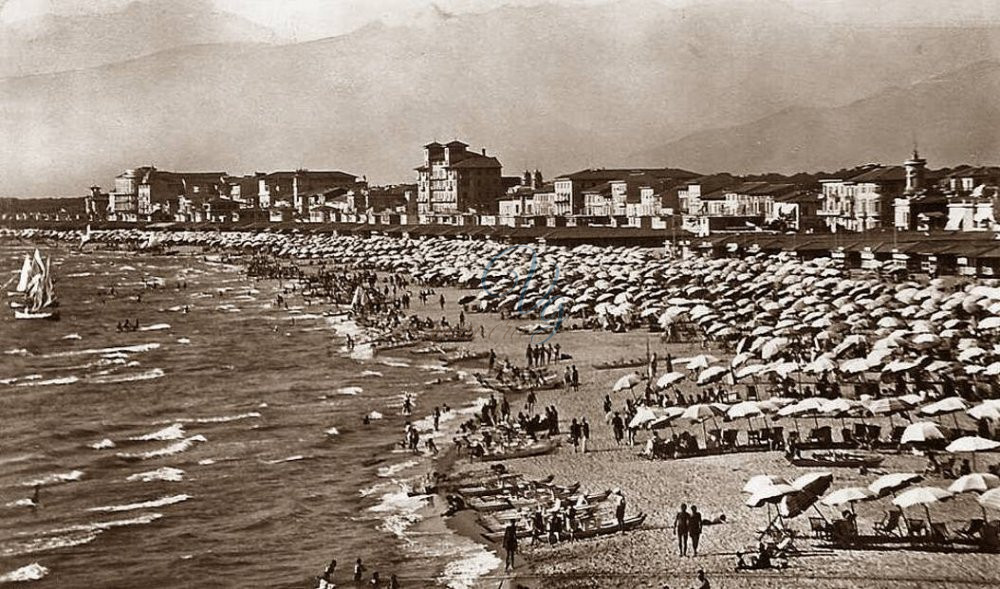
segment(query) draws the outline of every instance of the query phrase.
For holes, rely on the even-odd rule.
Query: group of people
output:
[[[540,366],[546,364],[558,363],[561,359],[561,348],[559,342],[554,345],[547,343],[543,343],[532,345],[529,343],[526,348],[525,355],[528,367]]]
[[[357,558],[353,568],[352,582],[357,586],[365,584],[373,588],[398,589],[402,586],[396,574],[391,574],[388,580],[383,582],[378,571],[373,571],[367,583],[365,583],[365,575],[367,568],[363,563],[362,558]],[[319,578],[318,589],[334,589],[335,585],[333,579],[337,565],[336,559],[333,559],[324,570],[323,574]]]

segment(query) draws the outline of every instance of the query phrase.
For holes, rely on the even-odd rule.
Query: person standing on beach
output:
[[[445,298],[443,294],[441,294],[439,300],[439,302],[441,310],[444,310],[445,306]]]
[[[574,453],[578,452],[579,448],[579,442],[581,437],[581,429],[579,424],[576,418],[572,418],[569,430],[569,438],[572,445],[574,449]]]
[[[529,342],[527,346],[525,354],[528,367],[531,367],[533,363],[533,350]]]
[[[573,391],[576,392],[579,387],[579,374],[577,368],[574,363],[571,368],[572,382]]]
[[[590,436],[590,426],[588,421],[586,417],[583,417],[581,425],[581,439],[582,453],[586,454],[587,450],[588,443]]]
[[[688,533],[691,543],[692,553],[696,558],[698,551],[699,541],[703,526],[702,517],[698,511],[696,506],[692,506],[688,522]]]
[[[614,412],[611,423],[616,444],[621,445],[624,432],[624,423],[619,413],[618,412]]]
[[[620,530],[624,535],[625,529],[624,524],[626,508],[626,501],[622,492],[620,489],[616,489],[616,493],[617,497],[615,507],[615,517]]]
[[[506,552],[505,570],[513,570],[515,566],[515,557],[517,550],[517,530],[515,521],[511,521],[506,528],[504,535],[503,546]]]
[[[673,527],[674,532],[678,539],[678,544],[680,556],[686,556],[687,548],[687,544],[689,517],[686,504],[681,503],[680,511],[675,515]]]
[[[366,570],[363,564],[361,558],[357,558],[356,562],[354,566],[354,570],[353,579],[356,584],[362,581],[364,572]]]
[[[529,414],[533,413],[534,407],[537,400],[536,394],[535,394],[534,390],[529,390],[526,400],[526,409]]]

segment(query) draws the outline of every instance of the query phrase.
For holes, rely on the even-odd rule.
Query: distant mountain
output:
[[[671,161],[677,165],[701,169],[726,170],[738,173],[769,171],[786,172],[827,169],[867,162],[898,163],[908,156],[916,140],[921,146],[921,152],[935,166],[1000,162],[1000,110],[1000,61],[985,61],[905,87],[887,89],[865,99],[838,108],[791,108],[748,124],[697,132],[681,139],[634,155],[637,162]]]
[[[273,32],[238,16],[215,10],[210,0],[141,0],[127,5],[121,10],[104,14],[69,16],[49,15],[0,25],[0,78],[63,71],[104,65],[184,46],[212,43],[265,43],[275,41]]]
[[[859,29],[827,25],[774,0],[722,1],[677,10],[649,0],[624,0],[618,3],[587,6],[506,7],[482,14],[435,15],[402,27],[371,25],[348,35],[301,44],[270,46],[238,44],[189,45],[130,60],[83,70],[0,80],[0,195],[78,194],[93,182],[106,186],[123,167],[152,163],[164,169],[223,169],[231,172],[300,167],[343,169],[379,181],[410,180],[427,141],[460,138],[499,156],[509,173],[538,166],[548,176],[588,166],[634,165],[629,156],[704,129],[730,127],[801,106],[820,109],[857,100],[893,85],[906,87],[919,80],[1000,54],[993,44],[997,29]],[[645,163],[687,166],[694,158],[678,149],[652,153]],[[693,168],[711,171],[728,157],[743,157],[730,148],[716,160],[702,157]],[[982,103],[965,114],[973,122],[993,105]],[[862,158],[864,144],[842,146]],[[818,136],[800,137],[803,147]]]

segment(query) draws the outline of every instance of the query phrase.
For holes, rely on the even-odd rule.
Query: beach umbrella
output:
[[[763,344],[760,349],[760,355],[763,360],[768,360],[775,356],[784,349],[791,343],[791,340],[785,337],[775,337]]]
[[[809,491],[799,489],[792,493],[788,493],[782,497],[778,504],[778,512],[782,517],[793,518],[803,513],[815,504],[818,500],[818,495]]]
[[[963,476],[957,479],[949,486],[948,490],[955,494],[974,492],[975,493],[982,493],[1000,487],[1000,477],[992,474],[984,473],[973,473]]]
[[[970,407],[968,403],[960,397],[955,396],[943,399],[920,408],[917,413],[924,415],[935,416],[953,414],[956,428],[958,428],[957,413],[961,411],[967,411]]]
[[[1000,448],[1000,442],[976,436],[964,436],[953,441],[946,447],[946,451],[953,453],[972,453],[973,468],[975,469],[976,453],[978,452],[993,451]]]
[[[723,415],[725,411],[715,404],[695,404],[688,407],[680,417],[692,423],[702,423],[703,431],[706,441],[708,438],[705,423],[708,419],[712,419],[714,424],[717,416]]]
[[[932,441],[945,439],[945,436],[938,424],[931,422],[918,422],[907,426],[902,435],[901,440],[901,444],[912,443],[923,443]]]
[[[617,380],[613,387],[613,392],[618,392],[627,389],[631,390],[642,381],[641,375],[637,372],[633,372],[622,377]]]
[[[796,489],[810,493],[816,496],[824,494],[829,488],[833,480],[833,474],[829,472],[809,472],[795,479],[791,484]]]
[[[759,364],[751,364],[741,368],[735,372],[735,377],[739,379],[763,372],[768,369],[767,365]]]
[[[717,362],[718,360],[715,356],[704,354],[688,359],[687,368],[690,370],[706,369],[713,363]]]
[[[817,374],[832,371],[836,369],[836,364],[826,355],[822,355],[806,365],[803,369],[804,371]]]
[[[661,429],[668,426],[672,427],[672,421],[681,416],[685,409],[681,407],[668,407],[663,410],[663,415],[657,418],[653,421],[647,424],[648,429],[653,430]]]
[[[1000,510],[1000,489],[992,489],[979,496],[977,500],[984,509],[988,507],[995,510]]]
[[[657,388],[662,389],[685,378],[685,374],[678,372],[667,372],[659,377],[656,383]]]
[[[904,509],[918,505],[924,506],[927,515],[928,523],[931,519],[929,505],[935,503],[945,501],[953,497],[953,493],[949,491],[935,487],[922,486],[924,487],[916,487],[905,491],[893,499],[893,504],[898,506]]]
[[[788,481],[783,477],[771,475],[755,475],[749,479],[742,489],[744,493],[752,495],[756,494],[764,489],[778,485],[789,485]]]
[[[977,420],[1000,420],[1000,404],[997,404],[990,401],[986,401],[968,410],[967,414]]]
[[[877,498],[877,494],[865,487],[849,487],[840,489],[829,494],[821,500],[821,504],[831,507],[839,507],[845,505],[850,505],[852,512],[854,511],[854,503],[861,501],[866,501]]]
[[[702,386],[716,382],[722,379],[729,371],[725,368],[717,366],[710,366],[702,371],[698,376],[697,380],[697,384]]]
[[[777,484],[769,487],[764,487],[757,491],[746,501],[746,505],[752,508],[758,508],[767,505],[775,504],[779,503],[784,496],[800,491],[790,485],[782,484]]]
[[[923,476],[915,473],[891,473],[882,476],[871,483],[868,488],[879,497],[883,497],[897,492],[911,485],[921,481]]]
[[[635,414],[629,423],[629,428],[638,428],[656,420],[657,416],[650,407],[641,406],[636,409]]]

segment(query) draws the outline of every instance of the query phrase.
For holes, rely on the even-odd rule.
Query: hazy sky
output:
[[[481,12],[506,4],[531,5],[545,2],[561,4],[584,4],[604,2],[609,0],[206,0],[221,10],[230,12],[269,27],[286,39],[302,41],[345,33],[374,21],[397,24],[437,8],[448,13]],[[973,22],[1000,22],[1000,0],[783,0],[796,9],[824,19],[854,23],[895,24],[953,24]],[[117,10],[136,0],[0,0],[0,22],[9,23],[49,14],[68,15],[95,13]],[[682,6],[708,0],[655,0],[668,5]],[[169,2],[174,0],[150,0],[157,2]]]

